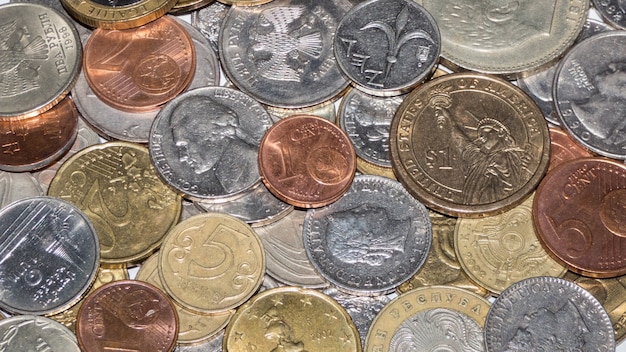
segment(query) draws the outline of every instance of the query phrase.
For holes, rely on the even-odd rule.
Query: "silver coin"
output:
[[[488,313],[485,325],[485,342],[488,352],[521,351],[587,351],[592,352],[615,351],[615,338],[611,322],[607,313],[598,300],[581,287],[567,280],[551,277],[534,277],[517,282],[510,286],[494,301]]]
[[[190,90],[196,88],[206,86],[215,86],[219,85],[220,79],[220,66],[217,54],[211,47],[211,45],[208,40],[200,31],[186,21],[173,17],[189,34],[195,47],[196,57],[196,67],[192,81],[186,90]]]
[[[84,39],[88,38],[93,30],[85,26],[81,23],[77,21],[69,15],[63,6],[61,1],[57,0],[11,0],[10,3],[34,3],[50,7],[65,15],[71,22],[77,30],[82,41]]]
[[[11,203],[20,199],[45,195],[41,185],[33,175],[29,173],[16,173],[0,171],[0,208],[4,208]]]
[[[593,4],[603,18],[613,26],[620,29],[626,29],[626,1],[622,0],[592,0]]]
[[[431,75],[439,59],[441,44],[438,27],[433,17],[421,6],[411,0],[371,0],[353,7],[340,21],[334,41],[335,56],[343,73],[354,83],[355,87],[369,94],[380,96],[393,96],[406,93]]]
[[[343,0],[275,0],[259,6],[234,6],[230,8],[223,23],[220,35],[219,55],[226,75],[238,88],[252,96],[263,104],[287,108],[297,108],[319,104],[336,96],[348,85],[348,81],[341,73],[333,54],[333,37],[340,19],[351,6]]]
[[[71,204],[56,198],[48,197],[33,197],[16,201],[0,211],[0,270],[3,274],[0,278],[0,307],[9,312],[20,314],[56,314],[77,301],[93,282],[98,268],[99,258],[99,242],[92,224],[83,212]]]
[[[335,105],[333,100],[329,100],[320,104],[308,107],[292,109],[284,108],[280,108],[269,106],[265,106],[268,113],[272,116],[275,121],[294,115],[314,115],[322,117],[332,122],[336,122],[336,114]]]
[[[212,49],[217,53],[218,53],[219,34],[222,26],[222,23],[230,7],[218,1],[215,1],[209,5],[191,13],[191,25],[198,29],[209,42]]]
[[[2,49],[0,57],[0,117],[18,117],[34,116],[53,107],[67,95],[81,68],[82,48],[78,32],[67,16],[47,6],[28,3],[13,3],[0,5],[0,45]]]
[[[174,352],[222,352],[222,344],[224,336],[224,330],[221,330],[215,337],[208,341],[199,344],[184,346],[186,345],[178,345],[174,350]]]
[[[204,87],[185,92],[166,104],[157,116],[151,130],[149,142],[150,156],[159,175],[172,187],[192,200],[230,198],[245,191],[260,182],[257,158],[259,144],[266,130],[271,126],[272,122],[269,115],[261,105],[248,95],[233,89],[221,87]]]
[[[303,210],[293,210],[290,214],[276,222],[265,226],[255,228],[255,231],[259,236],[263,244],[266,256],[266,273],[279,281],[289,285],[300,286],[308,288],[320,288],[328,286],[328,282],[316,272],[307,255],[304,246],[302,234],[303,223],[307,212]]]
[[[571,49],[558,66],[553,89],[553,97],[561,124],[574,139],[592,151],[604,156],[617,159],[626,159],[626,99],[626,51],[622,48],[626,47],[626,31],[610,31],[593,36],[581,42]]]
[[[350,293],[365,295],[383,294],[392,291],[396,286],[412,277],[425,262],[432,240],[431,222],[425,206],[410,195],[399,182],[378,176],[359,175],[355,177],[350,189],[337,201],[325,207],[308,210],[303,231],[305,249],[313,265],[319,273],[338,288]]]
[[[81,351],[77,343],[76,337],[73,332],[62,324],[48,318],[34,315],[21,315],[12,317],[0,321],[0,350],[8,352],[11,351],[30,351],[45,352],[52,351],[79,352]]]

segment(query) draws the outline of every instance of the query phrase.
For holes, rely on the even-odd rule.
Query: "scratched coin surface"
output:
[[[72,16],[82,23],[90,27],[108,29],[106,30],[135,28],[153,21],[161,17],[175,5],[178,0],[120,0],[111,2],[107,0],[61,0],[65,8]]]
[[[190,36],[184,28],[174,19],[165,16],[140,27],[122,30],[111,30],[97,29],[93,32],[85,46],[83,69],[87,82],[95,94],[103,101],[119,110],[134,112],[153,111],[182,92],[190,83],[195,72],[196,58],[194,45]]]
[[[53,107],[68,94],[80,70],[83,54],[81,42],[77,30],[66,16],[48,6],[26,3],[15,3],[0,5],[0,118],[11,117],[28,117],[37,115]]]
[[[549,160],[550,144],[548,128],[542,113],[530,97],[510,83],[493,76],[469,73],[461,73],[442,76],[428,82],[416,89],[406,97],[393,119],[390,132],[390,148],[393,167],[397,177],[414,196],[436,211],[449,215],[463,217],[479,217],[501,213],[522,202],[536,187],[547,170]]]
[[[0,307],[6,311],[16,314],[30,314],[41,315],[58,313],[76,302],[89,287],[94,279],[98,268],[100,253],[95,229],[85,214],[72,204],[56,198],[44,196],[21,199],[0,210],[0,273]]]
[[[267,187],[275,196],[292,205],[304,208],[322,207],[338,199],[350,186],[356,170],[356,155],[353,147],[347,135],[337,126],[331,122],[321,117],[310,115],[295,115],[279,121],[272,126],[262,139],[258,154],[258,162],[261,178]]]
[[[147,256],[159,247],[165,234],[178,220],[181,210],[181,196],[177,194],[158,177],[150,161],[147,148],[141,145],[118,141],[95,145],[84,149],[73,156],[59,169],[48,189],[48,194],[68,201],[78,206],[89,218],[93,223],[99,238],[102,263],[126,263],[136,261]]]
[[[2,338],[0,341],[0,347],[4,351],[52,351],[79,352],[81,351],[73,333],[63,325],[45,317],[32,315],[17,315],[0,321],[0,335]]]

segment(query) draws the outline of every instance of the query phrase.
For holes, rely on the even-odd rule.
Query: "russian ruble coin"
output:
[[[553,89],[553,95],[556,107],[562,126],[577,141],[595,153],[614,159],[626,159],[626,124],[623,117],[626,116],[626,92],[623,88],[626,83],[626,52],[621,50],[626,43],[626,31],[610,31],[595,35],[583,41],[570,50],[558,66]]]
[[[2,338],[0,341],[0,347],[5,351],[50,351],[81,352],[76,337],[71,331],[61,324],[55,321],[45,317],[33,315],[17,315],[6,319],[0,320],[0,335]]]
[[[57,0],[11,0],[8,2],[15,3],[35,3],[49,7],[54,9],[61,13],[65,14],[70,20],[77,30],[81,39],[81,42],[87,38],[91,34],[92,30],[91,28],[85,26],[69,15],[63,6],[61,1]]]
[[[209,5],[191,13],[191,25],[198,29],[209,42],[212,49],[218,54],[219,40],[219,35],[223,21],[230,7],[217,1],[215,1]]]
[[[432,240],[431,223],[425,206],[410,195],[399,182],[379,176],[367,175],[356,175],[350,188],[338,201],[321,208],[308,210],[305,219],[303,233],[306,252],[313,265],[321,275],[344,292],[361,295],[375,295],[388,293],[415,274],[425,262]]]
[[[434,210],[448,215],[462,217],[481,217],[505,212],[525,200],[543,178],[549,163],[550,144],[548,127],[541,111],[528,95],[512,84],[493,76],[471,73],[459,73],[442,76],[428,82],[416,89],[405,98],[393,119],[390,132],[390,148],[393,168],[397,177],[412,195]]]
[[[106,29],[110,30],[115,29],[126,29],[135,28],[149,23],[163,16],[176,4],[177,0],[126,0],[118,1],[113,3],[106,0],[61,0],[64,7],[72,16],[80,22],[89,27]]]
[[[492,303],[485,324],[485,342],[488,352],[521,351],[585,351],[604,352],[615,351],[615,337],[608,314],[597,300],[588,292],[581,287],[565,279],[541,276],[525,279],[510,286]]]

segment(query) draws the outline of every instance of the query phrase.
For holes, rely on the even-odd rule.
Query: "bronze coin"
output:
[[[593,157],[592,153],[583,147],[573,139],[562,129],[554,127],[550,127],[549,130],[551,147],[550,150],[550,161],[548,171],[552,170],[555,167],[566,161],[578,158],[589,157]]]
[[[34,117],[22,119],[10,119],[0,120],[0,144],[2,148],[0,155],[0,170],[16,172],[32,171],[49,165],[69,150],[77,136],[78,120],[78,112],[72,100],[67,97],[51,109]]]
[[[626,274],[626,188],[626,165],[609,159],[597,158],[581,158],[568,161],[556,167],[547,174],[538,187],[533,205],[533,221],[539,238],[547,251],[571,270],[582,275],[601,278],[608,278]]]
[[[261,177],[266,186],[275,196],[292,205],[304,208],[316,208],[332,203],[344,194],[350,186],[356,170],[356,153],[347,135],[338,126],[323,118],[311,115],[294,115],[277,122],[267,131],[260,145],[258,158]]]
[[[157,110],[160,106],[172,99],[180,93],[190,84],[195,70],[196,60],[194,45],[190,36],[180,24],[168,16],[163,16],[157,20],[136,28],[121,30],[95,29],[85,46],[83,66],[85,77],[89,86],[97,97],[107,104],[119,110],[130,112],[141,112]]]
[[[175,346],[178,333],[178,317],[173,304],[169,298],[164,292],[152,285],[141,281],[131,280],[122,280],[105,284],[87,296],[77,315],[76,328],[77,339],[82,351],[108,351],[163,352],[172,351]]]

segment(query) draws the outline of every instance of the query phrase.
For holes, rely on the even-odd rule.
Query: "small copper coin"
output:
[[[86,80],[96,96],[109,105],[123,111],[134,112],[153,111],[179,94],[190,84],[195,71],[196,59],[194,46],[191,38],[181,25],[167,15],[157,20],[137,28],[122,30],[108,30],[98,29],[93,32],[85,46],[83,66]]]
[[[542,181],[537,189],[533,206],[533,220],[539,238],[547,251],[571,270],[582,275],[601,278],[608,278],[626,274],[626,188],[626,166],[618,162],[602,158],[580,158],[565,162],[551,170]]]
[[[325,206],[335,201],[349,189],[356,170],[356,153],[347,135],[338,126],[323,118],[311,115],[296,115],[283,119],[276,123],[267,131],[260,145],[258,160],[262,180],[270,191],[276,196],[287,203],[304,208],[313,208]]]
[[[550,127],[549,130],[551,147],[550,150],[550,162],[548,167],[548,171],[552,170],[555,167],[566,161],[578,158],[589,157],[593,157],[592,153],[583,147],[573,139],[562,129],[554,127]]]
[[[1,147],[0,160],[0,170],[15,172],[30,171],[48,166],[70,149],[77,135],[78,121],[78,112],[72,100],[66,97],[51,109],[34,117],[23,119],[16,119],[0,120],[0,143]]]
[[[78,342],[83,351],[102,351],[165,352],[172,351],[175,346],[178,333],[178,317],[173,304],[165,293],[152,285],[144,282],[132,280],[123,280],[109,283],[97,289],[86,298],[78,313],[76,331]]]

